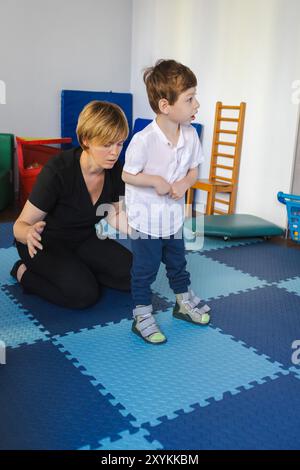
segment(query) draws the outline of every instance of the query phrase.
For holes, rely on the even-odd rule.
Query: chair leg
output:
[[[228,214],[233,214],[235,210],[236,194],[233,189],[233,191],[230,193],[229,198],[229,207]]]
[[[189,217],[192,217],[192,210],[194,195],[194,191],[195,191],[192,187],[187,191],[186,205],[187,211],[186,210],[188,218]]]
[[[213,199],[213,192],[212,190],[208,190],[207,193],[206,214],[207,215],[212,215]]]

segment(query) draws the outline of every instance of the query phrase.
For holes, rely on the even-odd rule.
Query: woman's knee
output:
[[[62,290],[67,302],[72,308],[77,309],[82,309],[87,308],[93,305],[98,301],[100,294],[100,287],[95,278],[86,280],[82,279],[74,285],[65,285]]]
[[[87,289],[86,292],[78,292],[71,297],[68,302],[73,309],[84,309],[93,306],[98,300],[100,295],[100,291],[99,287],[96,289]]]

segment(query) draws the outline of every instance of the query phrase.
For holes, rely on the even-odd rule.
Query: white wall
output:
[[[291,182],[298,116],[298,106],[292,103],[292,82],[300,78],[300,30],[299,26],[300,0],[133,0],[132,72],[131,77],[131,90],[134,95],[134,117],[152,117],[153,113],[148,105],[142,78],[142,69],[160,58],[174,58],[191,67],[198,77],[198,96],[201,106],[197,119],[205,125],[203,144],[207,159],[201,170],[201,177],[207,177],[209,166],[215,102],[220,100],[227,104],[235,104],[246,100],[247,106],[237,205],[237,212],[257,215],[285,226],[285,207],[276,202],[277,191],[289,192]]]
[[[6,104],[0,104],[0,132],[11,132],[17,135],[38,136],[56,136],[60,134],[60,92],[62,88],[73,89],[131,91],[134,95],[134,117],[153,117],[148,104],[142,79],[142,69],[160,58],[174,58],[190,66],[198,77],[198,97],[202,105],[197,119],[205,125],[203,143],[207,159],[201,170],[201,176],[208,176],[215,102],[219,100],[229,104],[247,101],[247,107],[237,206],[237,212],[254,214],[285,225],[285,208],[276,201],[277,190],[290,191],[299,107],[291,101],[293,80],[300,80],[300,29],[297,24],[300,13],[300,0],[87,0],[83,2],[79,0],[0,0],[0,79],[6,83]]]
[[[6,83],[6,104],[0,106],[0,132],[7,132],[25,136],[43,137],[60,136],[60,90],[65,89],[75,89],[128,92],[130,87],[132,0],[4,0],[0,1],[0,79]]]

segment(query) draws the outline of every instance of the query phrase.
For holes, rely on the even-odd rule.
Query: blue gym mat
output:
[[[61,137],[71,137],[73,146],[79,146],[76,133],[76,128],[79,114],[85,105],[92,101],[97,100],[111,102],[120,106],[126,115],[129,127],[129,136],[131,136],[132,130],[133,113],[132,106],[132,94],[128,93],[105,92],[95,91],[67,90],[62,90],[61,95]],[[129,142],[129,139],[127,139],[120,155],[121,160],[124,160],[125,152]]]
[[[210,303],[213,310],[211,326],[201,327],[171,318],[174,297],[168,286],[163,265],[153,286],[153,298],[158,320],[169,341],[158,347],[148,345],[131,333],[131,294],[106,288],[97,305],[83,311],[75,311],[57,307],[32,295],[26,294],[8,273],[18,256],[12,244],[12,224],[0,224],[0,340],[6,344],[6,364],[0,365],[0,436],[0,449],[147,449],[300,449],[300,406],[300,366],[292,362],[292,355],[299,358],[292,347],[293,342],[300,339],[300,249],[287,248],[257,239],[227,241],[206,238],[202,250],[186,252],[195,292]]]

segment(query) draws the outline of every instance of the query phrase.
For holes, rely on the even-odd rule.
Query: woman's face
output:
[[[91,156],[95,164],[105,169],[109,169],[112,168],[118,159],[124,143],[124,141],[118,141],[120,142],[110,143],[105,145],[101,145],[93,143],[87,143],[87,148],[86,153]]]

